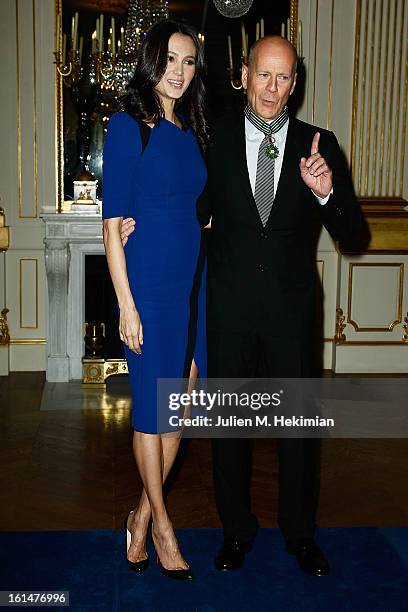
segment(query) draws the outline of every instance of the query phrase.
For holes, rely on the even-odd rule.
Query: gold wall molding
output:
[[[378,216],[387,217],[391,213],[400,214],[401,218],[408,217],[408,213],[405,209],[407,202],[403,198],[392,196],[385,196],[378,197],[373,196],[369,197],[360,197],[359,201],[364,212],[369,216]]]
[[[37,139],[37,100],[36,81],[37,77],[36,70],[36,35],[35,31],[36,23],[35,0],[31,0],[32,38],[32,50],[28,57],[22,58],[32,61],[32,70],[29,70],[28,65],[22,64],[21,43],[21,27],[22,25],[21,14],[27,15],[26,9],[21,13],[19,6],[22,0],[15,0],[16,34],[16,85],[17,107],[16,111],[17,115],[17,161],[18,183],[18,215],[19,219],[34,219],[38,218],[38,162]],[[29,72],[33,80],[32,99],[33,103],[32,110],[32,134],[27,134],[27,138],[32,137],[32,141],[33,151],[32,155],[33,171],[33,190],[34,214],[24,214],[23,179],[22,125],[21,100],[22,102],[21,90],[21,80],[23,68]],[[27,6],[24,4],[23,9]],[[24,137],[26,133],[24,130]]]
[[[390,5],[389,0],[385,0],[386,6],[386,18],[381,20],[380,35],[379,33],[380,41],[380,45],[382,45],[382,41],[381,37],[382,33],[381,28],[384,20],[386,24],[384,58],[384,66],[382,76],[383,81],[381,89],[382,98],[380,115],[381,114],[380,146],[380,154],[378,180],[379,184],[378,189],[380,194],[391,195],[386,192],[382,192],[383,173],[382,171],[385,151],[384,150],[385,122],[387,100],[389,93],[387,90],[388,78],[388,54],[390,38]],[[362,156],[363,149],[362,142],[360,144],[360,156]],[[374,181],[378,177],[373,177]],[[367,10],[369,5],[366,4]],[[391,69],[394,70],[394,65]],[[361,194],[360,189],[359,192]]]
[[[379,48],[376,74],[375,72],[376,84],[374,106],[375,110],[374,111],[373,150],[377,151],[378,137],[379,106],[380,99],[379,88],[381,73],[382,51],[382,45],[380,44]],[[371,182],[370,193],[375,193],[375,179],[377,172],[377,156],[374,156],[373,163],[373,168],[371,176]],[[380,13],[382,16],[384,0],[381,0],[380,9]],[[371,132],[369,131],[368,145],[370,143]],[[368,169],[366,166],[367,178],[367,186],[368,184]],[[356,116],[354,116],[352,121],[356,121]],[[375,30],[373,27],[373,34]],[[368,156],[367,158],[367,165],[368,163]],[[356,57],[357,59],[357,52]],[[371,128],[371,121],[370,126]]]
[[[332,79],[333,57],[333,44],[334,22],[334,0],[332,0],[331,7],[331,13],[330,36],[330,41],[329,64],[328,91],[328,99],[327,122],[326,127],[330,130],[331,120],[332,94]]]
[[[35,0],[32,0],[32,9],[33,31],[33,125],[34,169],[34,195],[35,213],[35,217],[38,217],[38,162],[37,139],[37,99],[36,82],[37,78],[36,71],[36,23]]]
[[[18,212],[20,219],[22,215],[22,178],[21,155],[21,128],[20,105],[20,99],[21,95],[20,86],[20,68],[19,29],[19,0],[15,0],[16,30],[16,84],[17,106],[17,161],[18,183]]]
[[[359,60],[358,62],[360,44],[361,28],[361,2],[357,0],[356,4],[355,25],[355,41],[354,58],[353,81],[353,99],[352,112],[351,135],[350,165],[353,175],[353,168],[355,163],[354,156],[356,137],[357,109],[357,94],[359,75]]]
[[[348,286],[347,322],[353,326],[356,332],[392,332],[395,326],[402,322],[403,287],[404,277],[404,264],[395,262],[366,262],[356,263],[349,263]],[[353,297],[353,274],[355,268],[379,268],[377,267],[392,268],[399,268],[399,275],[398,290],[397,305],[395,317],[387,326],[362,326],[357,322],[351,318],[352,303]]]
[[[319,4],[319,0],[316,0],[315,21],[314,51],[313,74],[313,85],[312,106],[311,121],[313,125],[315,122],[315,117],[316,95],[316,84],[317,62],[317,58],[318,36],[318,22]]]
[[[407,123],[408,69],[408,24],[406,12],[406,0],[371,0],[367,2],[356,1],[356,24],[353,85],[353,102],[351,136],[351,161],[352,173],[357,194],[362,197],[377,196],[386,196],[403,197],[405,167],[404,163]]]
[[[349,254],[365,252],[383,254],[404,254],[408,253],[408,213],[405,209],[407,202],[401,198],[389,197],[372,197],[368,198],[358,198],[368,227],[368,237],[364,239],[363,245],[359,237],[340,242],[339,250],[344,254]]]
[[[393,217],[370,217],[367,221],[370,231],[370,241],[368,246],[365,250],[366,252],[384,254],[396,253],[401,254],[408,253],[408,218],[400,219]]]
[[[9,344],[12,345],[46,345],[48,341],[44,338],[37,338],[33,339],[29,338],[11,338]]]
[[[367,146],[370,151],[371,131],[372,110],[373,102],[373,86],[374,64],[375,63],[371,62],[369,68],[369,86],[368,99],[367,140]],[[366,156],[365,171],[365,193],[368,189],[369,163],[369,156]],[[375,30],[374,26],[371,30],[371,49],[374,49],[375,43]],[[377,4],[377,0],[374,0],[374,17],[375,19]]]
[[[402,195],[404,182],[405,156],[405,150],[407,127],[407,117],[408,95],[408,46],[407,48],[405,60],[405,79],[403,101],[403,110],[402,123],[403,127],[402,132],[402,141],[401,150],[402,154],[401,161],[401,168],[404,170],[400,173],[399,194]],[[404,40],[404,33],[401,28],[401,41]],[[394,156],[396,158],[399,150],[395,149]],[[405,32],[405,44],[407,44],[407,32]],[[400,63],[401,68],[401,62],[403,62],[403,58],[401,54]],[[404,9],[405,7],[405,1],[404,3]]]
[[[360,341],[346,340],[345,342],[341,343],[343,347],[344,345],[353,346],[402,346],[406,345],[404,340],[400,340],[392,341],[379,341],[375,340],[371,341],[367,340],[368,341]]]

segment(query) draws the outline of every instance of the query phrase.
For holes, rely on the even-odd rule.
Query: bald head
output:
[[[266,36],[255,43],[251,48],[247,64],[242,66],[242,83],[247,92],[248,103],[259,116],[266,120],[270,120],[276,117],[281,113],[294,89],[296,81],[297,52],[293,45],[284,38],[277,36]]]
[[[269,35],[260,39],[253,44],[250,49],[248,59],[248,66],[252,63],[257,53],[262,51],[283,54],[288,54],[288,57],[292,58],[294,68],[294,72],[296,72],[298,56],[296,48],[285,38],[275,35]]]

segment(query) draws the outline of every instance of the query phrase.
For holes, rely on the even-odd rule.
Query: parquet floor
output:
[[[131,450],[131,431],[129,410],[61,410],[43,411],[39,409],[44,381],[44,373],[14,373],[0,379],[0,520],[1,530],[54,530],[121,529],[125,515],[136,503],[141,487]],[[407,474],[408,440],[325,440],[322,444],[322,462],[319,525],[371,526],[408,525],[408,499]],[[213,499],[210,448],[208,440],[187,440],[171,479],[168,495],[168,506],[175,527],[218,527],[219,523]],[[276,527],[277,463],[274,440],[257,440],[255,444],[253,479],[253,507],[262,527]]]

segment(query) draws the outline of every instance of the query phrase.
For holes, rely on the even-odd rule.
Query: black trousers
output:
[[[295,378],[312,376],[312,363],[313,352],[311,343],[294,338],[277,337],[271,333],[258,331],[242,333],[208,331],[208,378],[243,378],[262,377]],[[279,481],[278,524],[286,540],[294,540],[314,535],[319,486],[319,468],[320,448],[318,439],[289,438],[279,438],[278,443]],[[236,538],[246,542],[254,538],[258,526],[257,519],[251,511],[250,488],[251,478],[252,440],[243,438],[229,439],[212,439],[214,484],[217,508],[223,525],[225,538]]]

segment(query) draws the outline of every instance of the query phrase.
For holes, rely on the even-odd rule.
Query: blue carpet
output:
[[[70,590],[70,607],[56,609],[82,612],[105,611],[187,611],[191,612],[236,611],[343,612],[350,610],[361,612],[396,612],[407,610],[408,592],[408,528],[321,528],[318,533],[318,541],[330,560],[332,572],[329,577],[315,578],[302,575],[294,558],[286,554],[280,532],[274,529],[261,529],[243,570],[231,573],[219,573],[213,567],[212,558],[221,540],[220,529],[189,529],[177,531],[180,544],[197,577],[192,583],[178,583],[163,576],[153,562],[145,573],[136,576],[124,562],[124,532],[106,531],[32,532],[0,532],[0,590]],[[150,547],[149,551],[152,561],[155,553]]]

